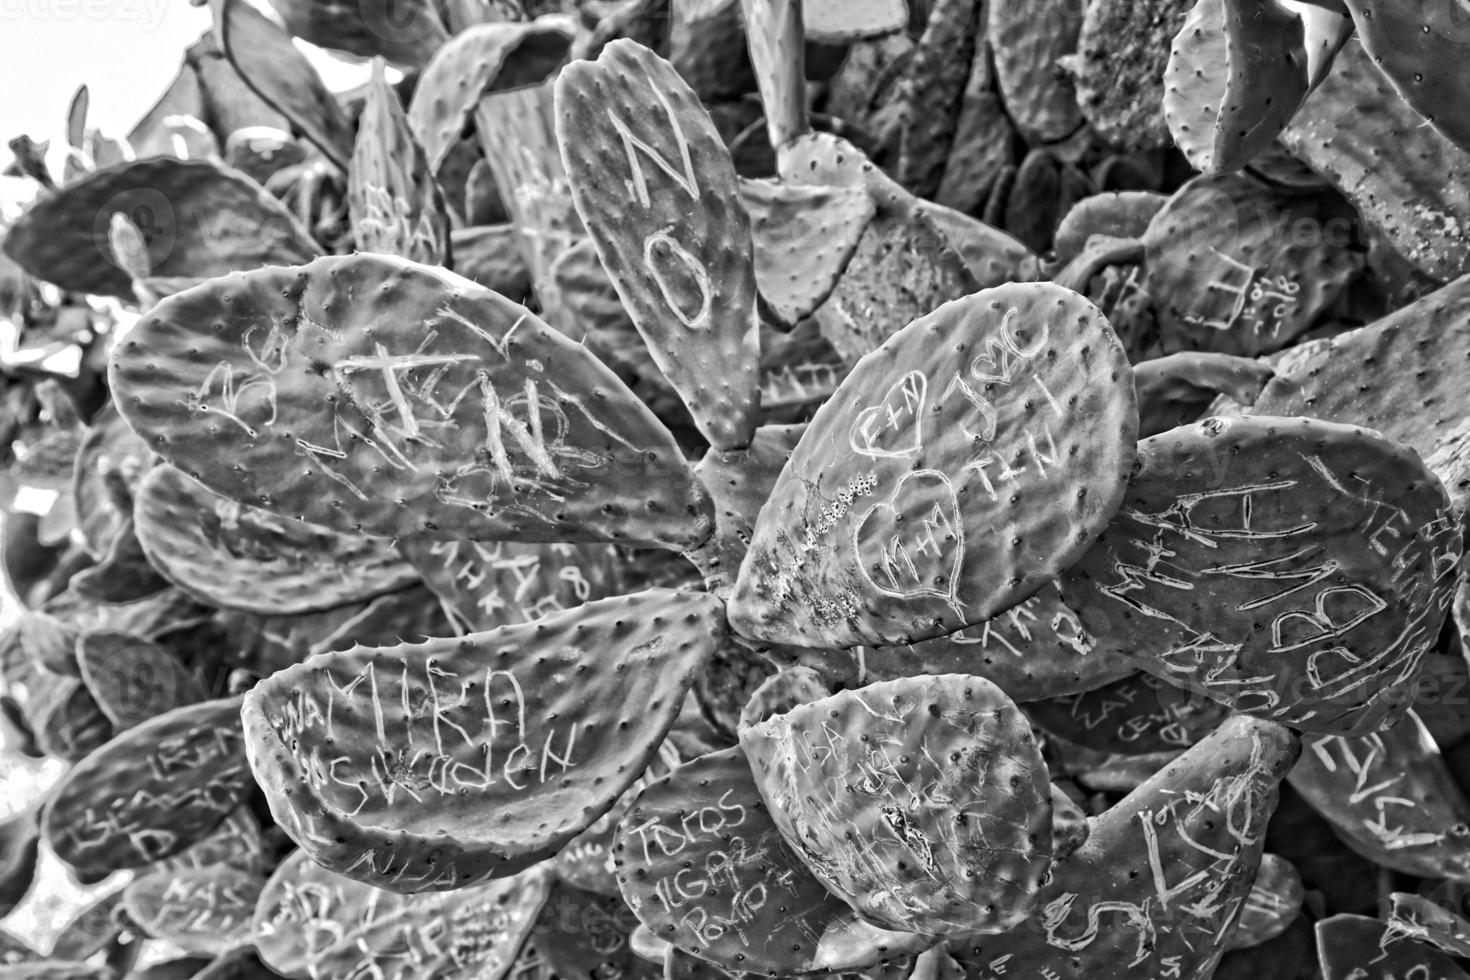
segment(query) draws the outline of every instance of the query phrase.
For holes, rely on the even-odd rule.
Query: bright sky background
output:
[[[53,150],[65,143],[65,114],[77,86],[87,83],[90,96],[89,125],[120,137],[150,108],[175,76],[185,48],[211,25],[207,7],[191,7],[186,0],[0,0],[0,167],[9,162],[8,140],[21,133],[52,142]],[[367,79],[366,65],[346,65],[320,54],[313,56],[329,87],[339,91]]]

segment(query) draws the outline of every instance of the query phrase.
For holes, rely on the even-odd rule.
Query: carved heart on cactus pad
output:
[[[861,573],[874,590],[896,598],[935,597],[959,611],[958,584],[964,557],[964,533],[958,500],[948,477],[938,470],[917,470],[905,475],[894,487],[889,499],[871,506],[858,523],[853,539]]]

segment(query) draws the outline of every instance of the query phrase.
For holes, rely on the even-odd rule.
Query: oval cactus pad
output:
[[[198,676],[170,651],[152,642],[125,632],[100,630],[82,634],[77,640],[76,655],[84,683],[101,710],[113,724],[116,731],[122,731],[179,707],[206,700],[204,687]]]
[[[250,943],[252,920],[264,881],[260,876],[222,865],[202,869],[157,871],[134,880],[123,890],[122,905],[129,918],[151,937],[165,940],[189,952],[214,955]]]
[[[1012,284],[976,292],[915,321],[863,358],[812,420],[760,514],[730,605],[731,625],[752,638],[817,647],[906,644],[984,621],[1025,599],[1075,560],[1103,528],[1120,502],[1134,455],[1138,419],[1131,366],[1103,314],[1073,291],[1048,283]]]
[[[884,682],[805,704],[740,731],[740,738],[776,825],[817,877],[867,919],[891,928],[926,934],[973,934],[1011,929],[1027,916],[1051,861],[1052,810],[1049,775],[1026,718],[996,686],[980,678],[955,674]]]
[[[207,487],[234,500],[340,530],[394,536],[542,540],[605,539],[683,547],[708,535],[708,503],[666,429],[605,366],[524,308],[453,273],[387,256],[360,254],[321,259],[304,266],[237,273],[170,297],[152,309],[115,348],[110,374],[120,413],[163,456]]]
[[[785,975],[854,969],[928,948],[933,938],[884,930],[866,922],[816,880],[780,833],[756,785],[747,758],[738,747],[699,757],[643,790],[619,825],[614,848],[618,880],[629,906],[656,937],[738,976],[745,973]]]
[[[43,832],[53,850],[83,883],[98,882],[117,869],[140,867],[164,858],[199,840],[234,810],[254,786],[246,761],[239,718],[240,700],[231,698],[184,706],[152,719],[116,737],[69,771],[55,790],[43,814]]]
[[[1311,731],[1348,735],[1375,731],[1404,713],[1425,652],[1436,642],[1453,594],[1462,536],[1443,488],[1412,451],[1366,429],[1315,420],[1259,416],[1241,419],[1211,419],[1147,439],[1139,445],[1140,463],[1119,516],[1063,581],[1063,595],[1099,644],[1129,654],[1147,671],[1243,711]]]
[[[243,713],[251,765],[278,822],[315,860],[331,870],[394,892],[459,889],[487,878],[508,876],[552,855],[604,813],[644,770],[676,718],[686,693],[721,634],[720,603],[711,596],[652,589],[636,595],[598,601],[536,621],[459,638],[321,654],[267,678],[247,695]]]
[[[283,975],[318,980],[361,980],[370,976],[384,980],[499,980],[509,972],[546,899],[550,877],[541,869],[450,893],[405,896],[394,894],[334,874],[315,864],[306,852],[298,850],[281,863],[261,894],[254,918],[255,945],[263,963]]]
[[[135,499],[135,532],[149,562],[188,593],[220,606],[275,615],[329,608],[406,587],[419,579],[413,568],[396,553],[388,539],[335,532],[324,527],[304,523],[215,494],[170,465],[155,466],[139,486]]]
[[[735,168],[713,121],[672,65],[635,41],[624,39],[609,43],[595,62],[575,61],[556,80],[556,132],[577,209],[618,292],[659,367],[684,399],[696,423],[716,449],[739,449],[748,445],[755,429],[758,400],[756,290],[750,221],[737,190]]]

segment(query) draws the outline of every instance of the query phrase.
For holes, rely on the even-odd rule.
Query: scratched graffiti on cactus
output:
[[[616,552],[609,546],[577,546],[559,543],[541,546],[504,542],[480,542],[459,540],[410,545],[408,554],[434,589],[447,601],[446,610],[469,631],[531,621],[610,594]]]

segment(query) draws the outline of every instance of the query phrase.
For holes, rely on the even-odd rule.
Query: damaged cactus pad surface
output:
[[[98,129],[106,79],[77,90],[53,140],[10,131],[0,190],[0,930],[0,980],[1470,980],[1470,257],[1470,20],[1448,0],[206,0],[210,25],[130,132]],[[315,50],[362,62],[345,90]]]

